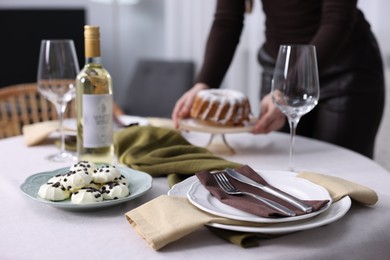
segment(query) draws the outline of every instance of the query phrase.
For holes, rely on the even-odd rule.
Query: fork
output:
[[[230,182],[222,172],[216,172],[218,173],[213,173],[213,177],[214,177],[217,183],[224,192],[231,195],[248,195],[253,197],[260,201],[271,208],[286,215],[291,217],[296,215],[296,213],[295,212],[280,204],[274,201],[270,200],[266,198],[249,192],[241,191],[234,186]]]

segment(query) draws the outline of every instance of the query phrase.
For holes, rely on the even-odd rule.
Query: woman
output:
[[[271,81],[276,58],[280,44],[312,44],[316,46],[320,80],[320,99],[316,108],[305,116],[298,125],[297,134],[303,135],[336,144],[350,149],[372,158],[374,150],[375,138],[381,120],[384,104],[384,83],[383,66],[379,49],[375,38],[363,14],[357,7],[357,0],[262,0],[263,11],[266,17],[265,41],[259,51],[258,59],[263,68],[261,92],[261,111],[253,132],[259,134],[288,128],[285,117],[272,103],[270,96]],[[218,0],[213,24],[208,38],[203,65],[194,86],[178,100],[171,115],[177,127],[179,119],[188,117],[196,93],[204,88],[218,88],[231,62],[242,32],[246,4],[246,0]]]

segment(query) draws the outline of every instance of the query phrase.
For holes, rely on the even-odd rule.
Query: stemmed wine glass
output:
[[[79,70],[79,66],[73,40],[66,39],[64,40],[42,40],[41,43],[39,60],[37,78],[37,84],[39,93],[54,104],[56,110],[58,115],[60,138],[61,140],[59,153],[49,156],[49,160],[59,162],[71,161],[76,158],[69,152],[65,151],[65,139],[63,127],[63,119],[65,110],[68,103],[75,98],[76,89],[75,80]]]
[[[294,148],[296,129],[301,117],[312,110],[318,104],[319,94],[319,81],[315,46],[311,45],[281,45],[279,51],[276,62],[272,83],[272,99],[274,104],[285,114],[288,119],[291,135],[289,157],[289,170],[294,171]]]

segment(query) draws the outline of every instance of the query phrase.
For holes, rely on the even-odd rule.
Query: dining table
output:
[[[152,187],[139,197],[110,207],[83,211],[66,210],[34,201],[21,191],[21,186],[29,176],[65,167],[69,167],[69,163],[50,162],[46,157],[56,151],[57,147],[50,143],[44,143],[30,147],[26,146],[23,135],[0,140],[0,186],[0,259],[171,259],[335,259],[390,259],[390,173],[373,160],[350,150],[331,144],[297,135],[295,142],[295,165],[298,170],[314,172],[342,178],[365,186],[375,191],[379,199],[375,205],[369,206],[354,202],[344,215],[332,223],[286,234],[260,239],[258,247],[244,248],[224,241],[204,226],[158,250],[152,249],[129,223],[125,216],[126,212],[130,211],[162,195],[166,195],[171,188],[165,176],[152,178]],[[287,171],[290,137],[287,133],[276,132],[255,135],[249,132],[237,132],[222,135],[230,147],[234,149],[234,153],[219,155],[228,160],[248,165],[257,170],[272,171]],[[203,147],[208,145],[211,133],[195,131],[181,131],[182,136],[192,144]]]

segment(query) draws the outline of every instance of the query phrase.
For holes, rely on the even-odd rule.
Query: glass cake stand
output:
[[[199,120],[195,119],[184,119],[180,121],[180,130],[207,133],[211,134],[209,141],[206,146],[206,148],[215,154],[227,155],[231,155],[235,154],[235,150],[227,143],[225,136],[226,134],[239,133],[250,132],[253,130],[255,123],[256,118],[251,118],[251,121],[247,125],[241,126],[229,127],[215,126],[204,123]]]

